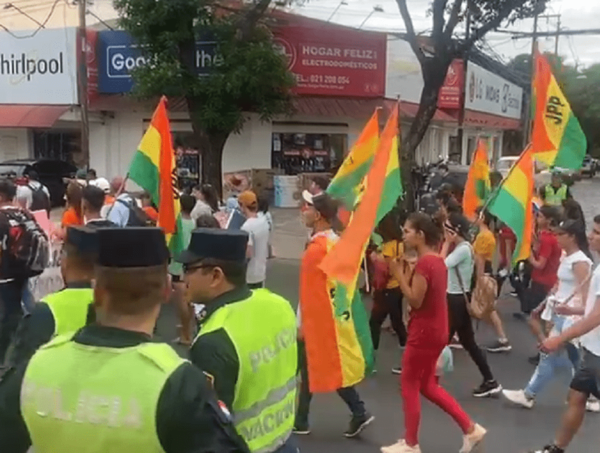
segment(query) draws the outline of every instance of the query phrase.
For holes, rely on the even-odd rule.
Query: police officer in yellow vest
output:
[[[205,304],[201,317],[199,334],[193,344],[190,353],[191,361],[212,376],[218,397],[232,408],[235,426],[253,452],[298,452],[291,439],[296,408],[297,380],[297,330],[295,313],[287,300],[265,289],[249,290],[245,279],[248,236],[244,231],[209,229],[197,229],[192,234],[189,248],[177,258],[184,264],[184,278],[188,287],[188,293],[193,302]]]
[[[98,261],[95,273],[94,302],[97,307],[97,321],[74,333],[57,337],[39,349],[29,361],[9,370],[0,383],[0,450],[4,453],[25,453],[31,445],[36,453],[70,452],[75,453],[103,452],[109,453],[216,453],[248,453],[248,448],[235,430],[228,412],[217,399],[205,376],[196,367],[179,357],[169,345],[152,341],[152,334],[162,303],[167,300],[170,290],[167,266],[169,256],[162,229],[147,228],[110,228],[98,230]]]
[[[97,252],[97,240],[96,229],[84,227],[68,227],[62,251],[61,272],[66,287],[62,290],[45,296],[40,302],[36,304],[34,310],[23,318],[16,333],[13,345],[13,352],[8,361],[12,364],[17,364],[29,359],[38,348],[56,336],[70,332],[74,332],[95,319],[92,284],[95,263]]]
[[[546,205],[561,207],[563,201],[571,197],[570,191],[567,185],[563,183],[561,172],[554,170],[552,174],[551,184],[546,185],[540,195]]]

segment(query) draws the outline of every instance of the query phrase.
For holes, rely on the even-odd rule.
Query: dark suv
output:
[[[17,184],[24,185],[28,183],[28,172],[34,170],[38,173],[40,182],[49,189],[52,207],[63,205],[66,186],[63,178],[74,178],[78,168],[69,163],[63,161],[50,159],[19,159],[0,162],[0,178],[13,178]]]

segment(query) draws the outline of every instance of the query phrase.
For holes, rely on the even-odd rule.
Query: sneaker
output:
[[[509,295],[512,297],[518,298],[516,297],[518,297],[518,293],[516,291],[512,291],[510,293],[509,291]]]
[[[401,375],[402,369],[401,367],[395,367],[390,371],[395,375]]]
[[[420,447],[418,445],[412,446],[407,445],[404,439],[400,439],[397,443],[389,446],[385,446],[380,449],[382,453],[421,453]]]
[[[548,445],[546,446],[545,446],[541,449],[531,451],[530,453],[564,453],[564,450],[560,448],[555,445]]]
[[[534,399],[527,396],[523,390],[503,390],[502,393],[506,399],[515,404],[523,407],[529,409],[533,408],[535,401]]]
[[[532,365],[538,366],[540,359],[540,354],[535,354],[537,355],[528,358],[528,362]]]
[[[586,411],[596,413],[600,412],[600,401],[593,399],[591,399],[586,402]]]
[[[292,432],[297,435],[309,435],[311,431],[310,430],[309,426],[306,424],[296,423],[294,427]]]
[[[473,449],[480,445],[487,432],[487,430],[478,424],[475,424],[472,432],[463,436],[463,444],[459,452],[460,453],[469,453],[473,451]]]
[[[455,335],[452,339],[449,344],[449,347],[455,349],[464,349],[457,336]]]
[[[495,353],[508,352],[512,350],[512,347],[508,341],[509,340],[499,340],[485,349],[491,353]]]
[[[483,383],[477,388],[473,390],[473,396],[479,398],[491,396],[498,394],[502,391],[502,386],[496,382],[498,381],[492,380],[494,381],[487,381]]]
[[[353,416],[350,422],[348,430],[344,434],[345,437],[350,438],[356,437],[358,435],[370,424],[374,421],[375,417],[368,413],[366,413],[360,417],[356,416]]]
[[[519,320],[526,320],[528,316],[524,313],[522,312],[517,312],[513,313],[513,318]]]

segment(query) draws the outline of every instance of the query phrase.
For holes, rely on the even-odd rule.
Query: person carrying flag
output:
[[[310,383],[325,380],[332,381],[341,371],[329,373],[327,377],[313,374],[319,368],[317,362],[330,361],[326,350],[316,351],[313,346],[336,335],[333,326],[336,322],[331,319],[331,298],[334,290],[325,273],[319,267],[328,250],[328,241],[337,241],[337,236],[331,226],[336,221],[337,205],[330,196],[324,193],[314,196],[306,191],[302,194],[307,207],[303,211],[303,218],[306,226],[311,229],[313,234],[302,258],[300,273],[300,298],[298,311],[299,353],[301,380],[299,399],[294,430],[295,434],[304,435],[311,433],[308,418],[312,396]],[[375,420],[367,410],[356,389],[352,386],[337,389],[338,394],[346,404],[352,413],[350,424],[344,435],[350,438],[356,436]],[[343,351],[335,351],[336,354],[343,354]]]

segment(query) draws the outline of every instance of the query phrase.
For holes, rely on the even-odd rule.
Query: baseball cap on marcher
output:
[[[304,201],[308,204],[312,206],[320,213],[323,218],[331,223],[337,218],[338,206],[336,201],[327,194],[323,192],[317,195],[312,195],[308,190],[304,190],[302,194]]]

